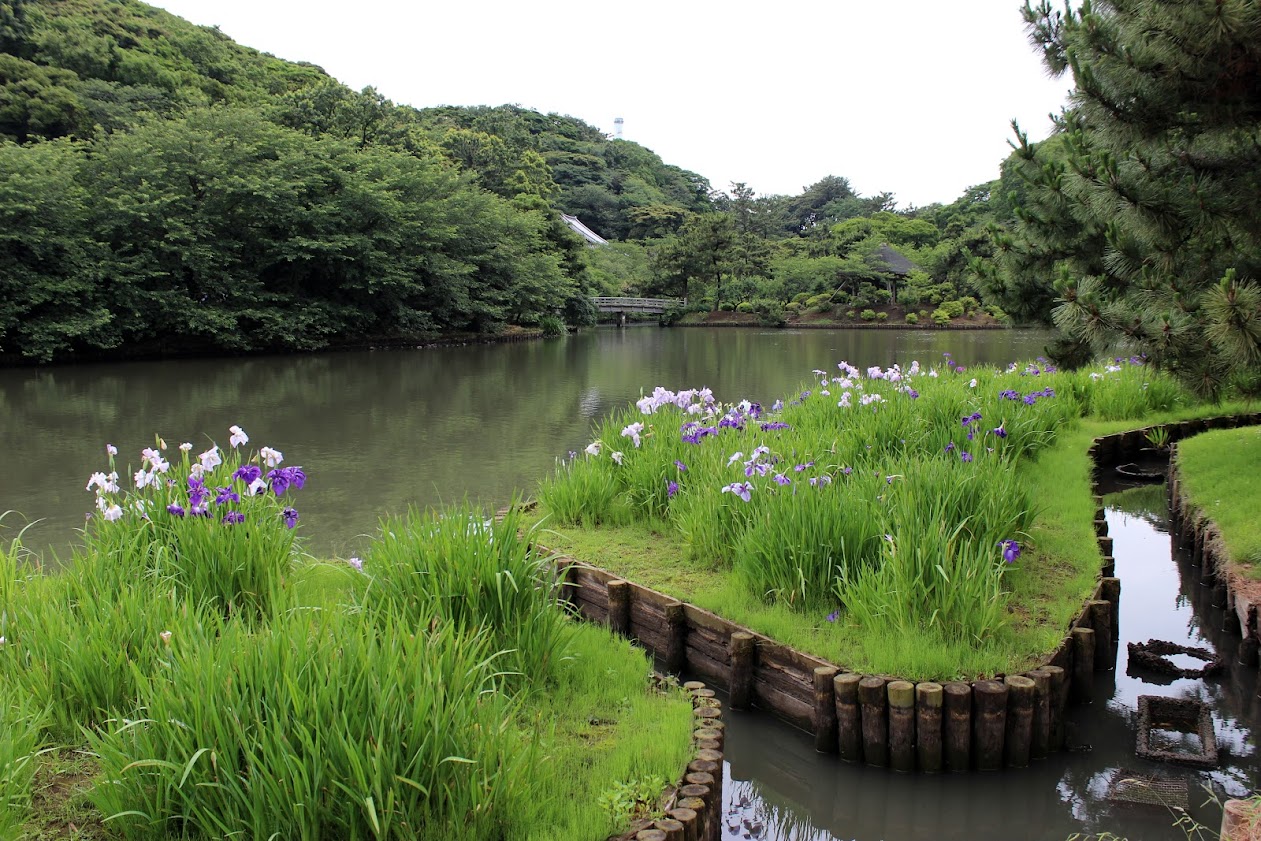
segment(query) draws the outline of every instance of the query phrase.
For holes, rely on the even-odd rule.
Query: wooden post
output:
[[[685,828],[681,821],[673,818],[663,818],[655,822],[654,827],[661,830],[665,833],[665,841],[685,841]]]
[[[872,676],[861,678],[858,688],[858,693],[860,702],[863,740],[863,753],[867,764],[880,767],[888,767],[888,744],[886,683],[883,678]]]
[[[1001,769],[1004,757],[1008,687],[1003,683],[991,680],[977,681],[973,686],[973,700],[975,705],[974,738],[974,751],[977,769],[983,771]]]
[[[1005,762],[1008,767],[1023,768],[1029,764],[1033,729],[1034,699],[1036,685],[1034,680],[1024,676],[1012,675],[1004,679],[1008,692],[1007,716],[1004,749]]]
[[[1097,512],[1094,522],[1094,526],[1097,537],[1102,537],[1108,535],[1108,525],[1106,519],[1102,514],[1102,512]]]
[[[667,812],[668,817],[677,821],[683,826],[683,835],[684,841],[699,841],[699,817],[696,811],[689,808],[677,807]]]
[[[608,625],[614,633],[626,637],[630,637],[630,629],[631,585],[628,581],[615,579],[608,582],[607,589]]]
[[[640,830],[635,836],[635,841],[667,841],[667,834],[662,830],[657,828]]]
[[[1074,701],[1080,703],[1087,703],[1091,701],[1093,686],[1094,656],[1096,648],[1093,629],[1078,626],[1072,630],[1073,652],[1073,667],[1071,695]]]
[[[1212,599],[1212,607],[1227,607],[1228,591],[1227,583],[1224,577],[1218,576],[1213,590]]]
[[[1115,563],[1115,558],[1111,555],[1104,555],[1101,567],[1101,576],[1104,578],[1109,578],[1115,576],[1115,572],[1116,568]]]
[[[1112,645],[1113,637],[1111,625],[1112,607],[1109,602],[1102,600],[1089,600],[1087,604],[1092,629],[1094,633],[1095,650],[1094,655],[1094,670],[1099,671],[1108,671],[1113,669],[1115,665],[1114,653]]]
[[[928,773],[939,773],[943,766],[942,735],[943,689],[942,685],[934,682],[921,682],[915,688],[916,726],[916,749],[920,771]]]
[[[842,673],[833,678],[838,734],[838,744],[840,756],[843,760],[854,762],[862,761],[862,733],[861,712],[858,691],[861,675],[850,673]]]
[[[1121,592],[1121,582],[1119,578],[1105,576],[1100,583],[1100,597],[1108,601],[1112,606],[1112,617],[1111,628],[1114,642],[1119,642],[1120,638],[1119,629],[1119,603]]]
[[[1257,826],[1261,824],[1259,808],[1250,800],[1228,799],[1224,805],[1219,837],[1220,841],[1247,841],[1256,837],[1255,833]]]
[[[835,753],[838,749],[837,722],[837,713],[834,689],[834,680],[838,672],[837,667],[816,667],[813,672],[815,744],[816,750],[823,753]]]
[[[1030,759],[1042,759],[1048,757],[1051,741],[1051,713],[1050,676],[1041,667],[1026,674],[1034,683],[1032,726],[1030,749]]]
[[[1239,663],[1245,666],[1254,668],[1258,666],[1259,658],[1259,652],[1261,652],[1261,645],[1255,637],[1251,635],[1247,635],[1241,641],[1238,648],[1238,659]]]
[[[755,652],[755,643],[753,634],[739,631],[732,634],[730,640],[730,665],[729,684],[730,704],[733,710],[747,710],[751,705],[753,693],[753,668]]]
[[[1113,548],[1113,538],[1105,535],[1097,537],[1097,541],[1103,556],[1108,557],[1114,555]]]
[[[666,623],[665,667],[668,672],[677,675],[685,671],[687,666],[686,655],[687,624],[685,610],[682,603],[676,601],[667,603],[664,608]]]
[[[969,771],[971,762],[972,718],[972,689],[969,684],[961,682],[953,682],[943,685],[943,695],[945,712],[944,733],[945,764],[949,771]]]
[[[1050,738],[1049,749],[1053,751],[1063,750],[1066,734],[1065,718],[1069,694],[1069,683],[1068,676],[1063,668],[1058,666],[1048,665],[1039,669],[1048,676],[1049,686],[1050,716]]]
[[[907,773],[915,771],[915,685],[905,680],[895,680],[887,684],[890,765],[894,770]]]

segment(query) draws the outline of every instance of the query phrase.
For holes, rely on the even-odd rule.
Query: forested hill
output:
[[[558,210],[577,214],[608,238],[652,235],[709,206],[709,184],[633,143],[613,141],[576,119],[511,107],[415,109],[391,103],[371,88],[353,92],[313,65],[288,62],[238,45],[216,29],[200,27],[134,0],[0,0],[0,354],[44,361],[85,356],[303,349],[366,341],[419,339],[453,331],[492,332],[505,325],[587,320],[589,283],[581,244],[559,220]]]

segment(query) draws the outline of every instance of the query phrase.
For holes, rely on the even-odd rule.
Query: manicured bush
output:
[[[951,321],[951,315],[943,308],[939,308],[934,310],[931,317],[936,324],[943,327]]]
[[[887,321],[888,317],[888,313],[883,311],[876,313],[876,321],[881,322]]]
[[[870,309],[866,309],[862,311],[860,318],[864,321],[872,321],[876,318],[876,314],[874,310]]]
[[[946,313],[949,318],[955,318],[962,317],[965,313],[965,306],[963,302],[959,300],[951,300],[943,303],[938,309]]]
[[[905,322],[909,325],[915,325],[919,322],[919,317],[913,312],[908,312],[905,317]]]
[[[742,301],[736,305],[736,311],[740,313],[752,313],[754,309],[752,303],[747,301]]]
[[[856,318],[857,314],[856,310],[851,309],[846,311],[846,317],[851,320]]]

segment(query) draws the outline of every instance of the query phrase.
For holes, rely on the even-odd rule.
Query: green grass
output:
[[[822,402],[787,408],[774,419],[791,422],[791,431],[737,438],[716,445],[707,437],[700,446],[679,442],[674,416],[621,414],[599,427],[602,455],[562,466],[540,494],[539,537],[552,548],[700,606],[782,642],[858,671],[938,680],[1017,672],[1041,662],[1057,647],[1069,622],[1095,587],[1101,561],[1094,534],[1088,450],[1092,437],[1154,423],[1231,412],[1244,406],[1198,406],[1172,382],[1140,366],[1124,366],[1092,378],[1089,372],[1028,378],[974,368],[942,393],[924,392],[912,411],[891,392],[878,411],[842,416]],[[754,486],[752,506],[714,488],[732,479],[729,451],[750,449],[765,440],[782,459],[773,470],[810,460],[835,479],[829,503],[803,486],[795,498],[767,483]],[[983,439],[994,448],[969,493],[963,465],[935,461],[946,445],[980,451],[958,421],[970,412],[981,412],[987,430],[1001,420],[1008,437]],[[581,470],[586,485],[603,469],[624,491],[598,500],[567,493],[566,473]],[[1041,416],[993,396],[1002,389],[1027,390],[1053,384],[1058,402],[1038,401]],[[1025,551],[1013,565],[995,567],[989,546],[1006,537],[1018,537]],[[637,419],[645,424],[643,449],[633,448],[621,428]],[[845,606],[835,622],[827,621],[838,595]],[[829,601],[829,568],[842,571]],[[623,463],[614,465],[607,452],[623,447]],[[558,495],[571,504],[566,511],[548,505]],[[841,481],[853,482],[851,494],[835,492]],[[673,498],[665,492],[671,480],[680,486]],[[854,465],[853,477],[838,468]]]
[[[515,514],[495,523],[470,506],[388,520],[358,569],[346,561],[304,558],[278,515],[250,530],[213,518],[164,517],[165,505],[150,505],[151,517],[94,522],[73,566],[43,575],[15,538],[0,553],[0,839],[228,837],[289,838],[602,839],[624,828],[639,795],[676,780],[690,753],[691,705],[682,691],[656,686],[645,653],[565,613],[552,586],[552,562],[521,539]],[[223,553],[211,570],[195,570],[210,545]],[[121,493],[119,506],[134,511],[135,500]]]
[[[1261,495],[1257,478],[1261,473],[1261,427],[1247,427],[1238,429],[1207,432],[1178,444],[1178,457],[1183,486],[1191,501],[1219,526],[1224,543],[1232,561],[1245,567],[1250,577],[1261,578],[1261,521],[1256,514]]]

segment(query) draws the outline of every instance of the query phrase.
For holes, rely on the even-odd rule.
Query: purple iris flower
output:
[[[240,495],[228,487],[217,488],[217,494],[215,500],[215,505],[222,505],[229,501],[236,502],[240,502]]]
[[[1004,390],[999,393],[1000,398],[1013,401],[1021,399],[1021,395],[1018,391],[1007,389],[1009,390]]]
[[[301,489],[305,482],[305,475],[300,466],[274,469],[268,473],[267,477],[276,496],[282,496],[291,485],[296,489]]]
[[[837,609],[827,615],[826,620],[829,622],[836,622],[839,617],[840,611]]]
[[[1021,555],[1021,547],[1017,541],[1008,539],[1001,541],[997,544],[1002,550],[1003,558],[1006,563],[1012,563]]]
[[[173,503],[167,506],[167,509],[170,514],[176,517],[185,517],[185,509],[176,503]]]
[[[954,450],[955,446],[953,441],[948,442],[944,449],[944,453],[948,453]]]
[[[911,399],[916,399],[920,396],[918,391],[913,388],[908,388],[906,392]]]
[[[234,472],[232,478],[235,480],[240,479],[248,486],[261,477],[261,468],[255,465],[243,465]]]
[[[667,481],[667,494],[668,498],[671,498],[677,494],[678,490],[678,484],[673,481]]]
[[[973,461],[973,457],[969,452],[965,451],[960,451],[960,459],[965,463]]]
[[[1001,425],[998,427],[993,429],[993,433],[1000,438],[1006,438],[1008,434],[1003,425]]]
[[[678,460],[675,460],[674,463],[677,469],[681,472],[687,472],[687,466],[682,462]]]
[[[788,424],[781,422],[771,422],[767,423],[764,423],[760,425],[762,431],[773,431],[792,428]]]
[[[223,516],[222,521],[224,524],[229,525],[238,524],[244,521],[245,517],[244,513],[236,511],[229,511]]]
[[[813,461],[809,461],[803,464],[799,464],[795,465],[794,470],[796,472],[802,472],[810,467],[814,466],[815,462]]]
[[[294,528],[299,517],[298,511],[291,507],[287,507],[283,509],[282,514],[285,526],[290,529]]]
[[[777,473],[774,478],[774,481],[781,486],[791,484],[791,480],[782,473]]]
[[[846,466],[841,469],[841,473],[846,476],[850,475],[854,470],[850,467]]]

